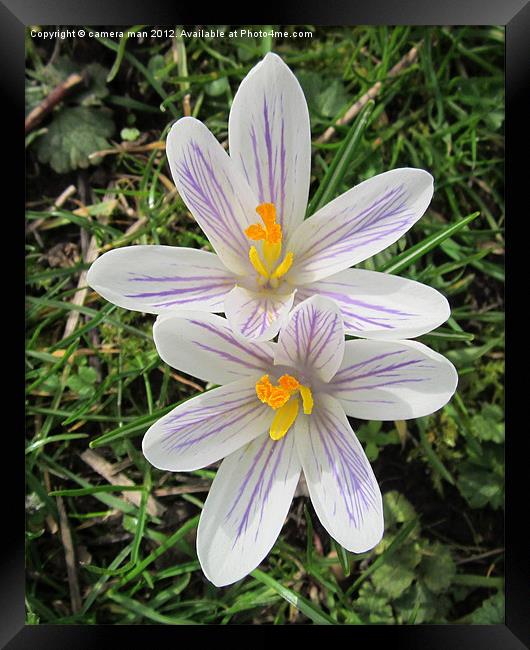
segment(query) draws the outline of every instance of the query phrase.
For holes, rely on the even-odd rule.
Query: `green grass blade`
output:
[[[136,600],[134,600],[116,592],[111,590],[107,595],[110,599],[117,603],[126,609],[132,612],[141,618],[146,618],[149,620],[159,623],[170,625],[196,625],[193,621],[186,619],[166,616],[158,612]]]
[[[363,108],[352,125],[329,167],[316,192],[307,209],[307,217],[314,213],[333,199],[338,189],[346,171],[351,171],[351,162],[361,138],[366,128],[369,118],[374,106],[374,101],[369,101]]]
[[[457,233],[479,216],[480,212],[474,212],[460,221],[452,224],[440,232],[435,233],[426,238],[421,242],[398,255],[392,260],[380,266],[377,270],[383,272],[395,274],[402,271],[421,258],[427,253],[433,250],[443,242]]]
[[[88,437],[88,434],[83,434],[81,433],[77,434],[71,433],[73,434],[60,434],[48,437],[43,439],[37,440],[31,443],[26,447],[25,452],[26,455],[31,453],[47,444],[55,442],[67,441],[75,439],[80,439]]]
[[[127,29],[124,34],[120,39],[118,46],[115,60],[111,69],[106,79],[107,83],[111,82],[117,74],[121,65],[125,51],[127,41],[131,35],[141,30],[145,25],[137,25]]]
[[[251,574],[254,578],[275,590],[279,595],[309,618],[315,623],[320,624],[329,624],[334,625],[338,623],[331,617],[302,596],[294,591],[284,586],[262,571],[256,569]]]
[[[359,587],[372,573],[386,562],[402,545],[418,524],[418,519],[415,518],[402,526],[398,534],[393,541],[388,547],[361,575],[346,592],[346,596],[351,596]]]
[[[140,574],[153,562],[171,548],[179,541],[184,538],[184,536],[198,525],[200,515],[197,515],[189,520],[154,551],[150,554],[119,582],[117,588],[121,588],[130,581]]]

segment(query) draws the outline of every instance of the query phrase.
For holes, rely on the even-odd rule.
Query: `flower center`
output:
[[[274,203],[264,203],[257,206],[256,211],[262,219],[264,226],[258,223],[251,225],[244,231],[247,237],[254,241],[262,241],[262,258],[255,245],[250,247],[249,254],[250,261],[258,274],[258,283],[263,287],[268,283],[273,288],[277,288],[281,277],[288,272],[293,262],[294,254],[289,251],[281,262],[277,264],[282,252],[282,226],[276,222],[276,209]]]
[[[299,409],[298,393],[301,396],[304,415],[311,415],[313,408],[313,396],[310,388],[299,383],[297,379],[290,375],[286,374],[279,378],[277,387],[270,382],[269,375],[264,375],[256,384],[256,393],[260,401],[268,405],[276,412],[270,428],[270,437],[274,440],[278,440],[284,437],[296,419]]]

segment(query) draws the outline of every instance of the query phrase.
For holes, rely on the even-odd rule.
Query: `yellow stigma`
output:
[[[274,203],[262,203],[255,208],[262,220],[264,225],[257,223],[251,225],[243,231],[250,240],[258,242],[263,242],[262,246],[263,260],[255,246],[251,246],[249,253],[250,261],[257,272],[265,281],[260,279],[259,283],[263,285],[266,281],[270,281],[271,287],[276,288],[279,284],[279,279],[287,273],[292,265],[294,256],[292,252],[287,253],[284,260],[275,268],[277,262],[281,256],[283,235],[281,225],[276,222],[276,209]]]
[[[304,386],[300,386],[299,390],[302,398],[303,408],[304,414],[310,415],[312,412],[314,404],[312,393],[309,387]]]
[[[284,437],[296,419],[299,409],[299,404],[297,399],[292,399],[279,409],[276,413],[270,428],[270,436],[272,440],[279,440]]]
[[[251,246],[249,253],[249,258],[253,266],[259,274],[268,280],[269,278],[269,274],[267,269],[261,259],[257,250],[255,246]]]
[[[311,389],[307,386],[301,385],[298,380],[290,375],[286,374],[280,377],[276,387],[270,381],[269,375],[264,375],[256,384],[256,392],[258,399],[276,411],[269,433],[273,440],[279,440],[286,434],[295,421],[299,411],[299,401],[296,393],[300,393],[304,415],[311,415],[314,403]]]

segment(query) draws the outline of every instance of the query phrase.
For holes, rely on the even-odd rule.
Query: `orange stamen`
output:
[[[268,375],[264,375],[256,384],[256,393],[259,399],[264,403],[268,403],[272,387],[270,380]]]
[[[282,230],[280,224],[276,223],[276,211],[274,203],[264,203],[257,206],[256,211],[262,219],[265,225],[265,229],[259,224],[253,224],[244,231],[247,237],[255,241],[264,240],[270,244],[279,244],[282,240]]]
[[[276,412],[269,431],[270,437],[274,440],[279,440],[286,434],[297,418],[299,410],[299,400],[296,392],[301,396],[304,415],[311,415],[313,408],[313,398],[311,390],[308,386],[301,385],[295,377],[285,374],[278,379],[278,387],[270,383],[269,375],[264,375],[256,384],[256,393],[260,401],[268,405]]]
[[[275,410],[282,407],[291,397],[291,393],[287,390],[280,387],[272,387],[270,395],[267,401],[268,405]]]
[[[253,224],[244,231],[248,238],[254,241],[265,240],[267,236],[266,230],[259,224]]]
[[[286,390],[290,391],[294,391],[298,389],[300,385],[298,381],[292,376],[286,374],[279,378],[278,382],[280,386]]]
[[[276,211],[274,203],[262,203],[256,207],[256,211],[260,216],[267,227],[269,227],[276,222]]]

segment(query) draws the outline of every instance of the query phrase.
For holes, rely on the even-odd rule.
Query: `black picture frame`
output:
[[[353,0],[347,3],[283,2],[282,10],[272,16],[270,10],[252,18],[226,6],[204,13],[165,0],[129,0],[121,3],[98,0],[1,0],[0,5],[0,44],[1,80],[5,125],[20,123],[23,110],[24,73],[24,28],[32,24],[63,25],[187,24],[216,23],[349,25],[504,25],[506,29],[506,201],[508,214],[518,214],[517,230],[522,233],[522,221],[528,220],[528,201],[522,197],[528,182],[528,163],[518,164],[526,159],[528,134],[528,91],[530,79],[530,4],[528,0],[446,0],[439,2],[416,0]],[[529,434],[508,406],[507,421],[510,425],[506,447],[506,574],[505,578],[506,612],[504,625],[357,626],[350,630],[343,626],[322,630],[317,626],[283,626],[280,633],[286,641],[310,634],[318,644],[318,635],[327,642],[346,633],[353,644],[390,642],[393,648],[441,650],[461,650],[482,649],[517,650],[530,646],[530,566],[526,531],[527,457],[522,448]],[[9,508],[4,507],[4,517],[17,520],[9,529],[18,531],[11,537],[0,535],[2,545],[0,593],[0,646],[13,650],[29,648],[39,650],[70,648],[87,648],[134,647],[166,641],[181,643],[189,636],[195,643],[205,641],[203,634],[213,634],[216,642],[223,642],[242,633],[254,636],[256,631],[252,626],[197,627],[176,630],[168,626],[24,626],[24,519],[22,502],[24,466],[21,436],[11,435],[21,430],[14,424],[3,432],[7,439],[4,454],[14,462],[5,462],[3,481],[14,497]],[[10,164],[9,192],[13,201],[12,222],[20,222],[17,197],[14,189],[25,175],[21,168]],[[519,274],[517,257],[508,228],[508,282]],[[8,151],[10,162],[22,149],[17,127],[4,130],[15,141]],[[278,633],[277,628],[263,626],[257,636],[265,643]],[[13,304],[19,304],[18,283],[13,282]],[[524,342],[524,332],[517,338],[509,317],[509,335]],[[525,375],[512,366],[511,371],[516,377]],[[14,449],[9,457],[8,442]],[[507,303],[512,294],[507,289]],[[517,359],[507,365],[517,366]]]

